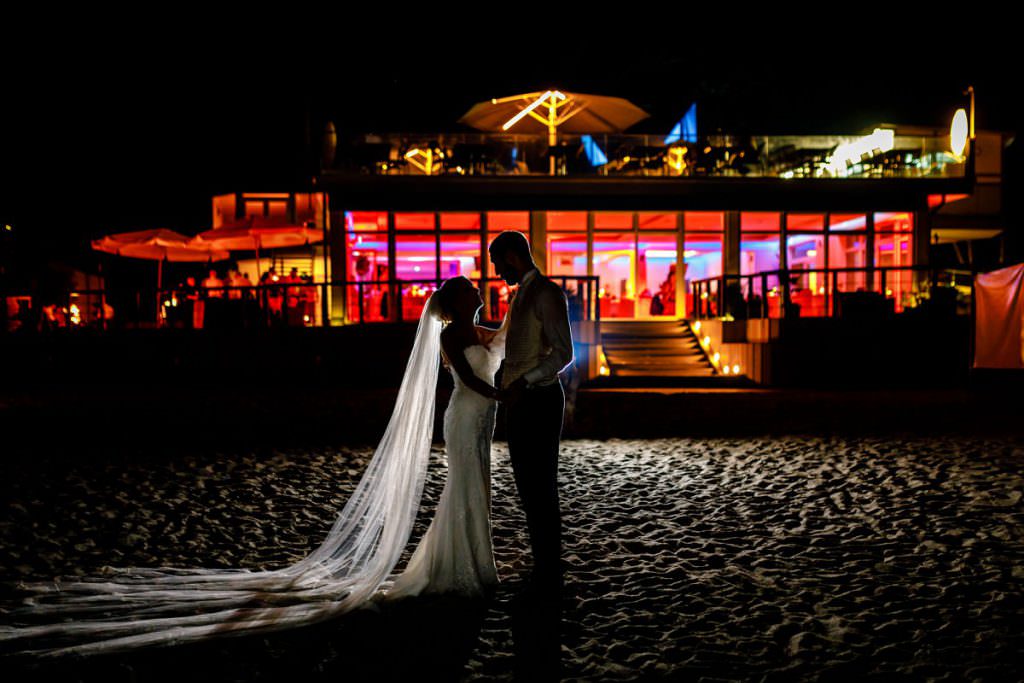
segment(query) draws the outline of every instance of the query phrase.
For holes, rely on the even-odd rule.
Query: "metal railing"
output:
[[[854,310],[872,309],[893,314],[900,313],[925,305],[955,315],[969,312],[973,305],[973,284],[976,271],[936,268],[925,266],[857,267],[765,271],[746,275],[726,275],[689,281],[687,296],[687,317],[701,319],[731,316],[735,319],[752,318],[832,317]],[[957,284],[958,275],[963,283]]]
[[[955,156],[948,150],[949,136],[895,135],[876,139],[875,135],[738,136],[719,134],[702,136],[694,142],[667,142],[663,135],[603,134],[587,136],[560,133],[557,145],[550,146],[546,135],[518,135],[503,133],[394,134],[368,137],[351,145],[334,170],[384,175],[442,175],[477,176],[548,175],[554,161],[555,175],[586,176],[818,178],[884,178],[963,177],[968,173],[969,159]],[[595,159],[594,144],[604,159]]]
[[[323,282],[275,283],[240,287],[224,285],[212,288],[189,286],[155,289],[100,289],[69,292],[59,299],[42,300],[29,294],[6,296],[17,308],[12,312],[8,311],[0,332],[40,332],[81,329],[148,328],[225,329],[236,328],[319,327],[335,324],[356,324],[413,322],[418,319],[429,296],[443,281],[435,278],[419,280],[340,280]],[[560,284],[568,299],[570,320],[600,320],[599,277],[554,275],[551,279]],[[510,290],[502,279],[480,278],[472,280],[480,287],[484,304],[481,319],[491,322],[501,321],[508,307]]]

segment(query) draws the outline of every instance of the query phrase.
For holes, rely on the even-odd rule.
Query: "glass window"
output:
[[[587,272],[586,262],[587,240],[585,235],[576,233],[567,233],[557,234],[547,233],[547,254],[548,258],[547,275],[578,275],[585,276]]]
[[[755,232],[753,233],[741,233],[740,256],[740,275],[752,275],[769,271],[776,271],[780,269],[780,233]],[[774,274],[766,276],[740,281],[749,304],[751,297],[769,296],[769,317],[778,316],[773,307],[778,303],[779,291],[779,275]],[[756,304],[760,304],[761,300],[757,298]],[[766,286],[768,291],[762,291]]]
[[[435,214],[431,213],[396,213],[394,217],[396,230],[435,230]]]
[[[685,235],[683,272],[686,291],[685,310],[684,315],[690,316],[696,309],[695,292],[690,282],[720,276],[723,271],[723,237],[721,233],[696,233],[687,231]],[[687,213],[687,226],[690,225],[690,214]]]
[[[686,212],[684,215],[684,225],[685,231],[724,232],[724,212]]]
[[[788,266],[790,273],[790,299],[798,308],[800,317],[826,315],[825,302],[826,283],[825,264],[825,234],[789,234],[786,239]]]
[[[740,261],[740,273],[744,275],[776,270],[780,269],[779,234],[753,233],[741,235]]]
[[[740,218],[741,226],[741,232],[779,232],[780,228],[780,224],[781,214],[776,212],[742,212]]]
[[[388,227],[387,216],[387,212],[345,212],[346,225],[348,230],[357,231],[386,231]]]
[[[675,316],[675,289],[677,254],[677,237],[675,233],[641,234],[637,246],[637,287],[638,293],[637,318],[645,318],[663,316]]]
[[[357,214],[346,214],[349,229],[346,233],[348,261],[345,279],[365,284],[348,287],[346,293],[346,308],[349,321],[379,322],[389,320],[389,313],[386,281],[390,278],[388,267],[388,234],[386,230],[375,230],[378,224],[375,217]],[[386,214],[382,214],[384,227],[386,228]]]
[[[875,236],[874,258],[876,267],[895,269],[884,271],[884,295],[894,301],[894,312],[900,312],[915,305],[913,271],[909,267],[913,265],[912,250],[912,234],[907,232],[879,233]],[[876,281],[874,289],[882,292],[883,271],[876,271],[875,275]]]
[[[678,229],[676,213],[663,213],[641,212],[638,216],[639,230],[668,230],[670,231]]]
[[[823,235],[805,234],[789,234],[787,238],[787,262],[790,269],[812,270],[825,268],[825,239]]]
[[[913,228],[913,215],[909,212],[900,212],[892,213],[882,212],[874,214],[874,227],[877,232],[912,232]]]
[[[396,239],[396,277],[401,280],[420,281],[433,280],[437,278],[436,265],[436,244],[434,235],[409,235],[397,234]]]
[[[905,267],[913,265],[911,254],[911,236],[905,233],[876,234],[875,241],[875,267]]]
[[[610,230],[627,231],[633,229],[633,214],[628,212],[594,212],[594,225],[595,229],[600,230],[605,229]]]
[[[825,227],[825,216],[822,214],[797,214],[791,213],[787,215],[787,231],[824,231]]]
[[[511,230],[518,231],[529,234],[530,224],[530,213],[525,211],[519,212],[487,212],[488,226],[488,231],[496,233]]]
[[[587,212],[570,212],[550,211],[546,213],[547,227],[547,232],[574,231],[587,231]]]
[[[839,231],[857,231],[866,229],[866,214],[831,214],[829,222],[829,230],[834,232]]]
[[[829,235],[829,245],[828,264],[830,269],[853,268],[864,268],[867,264],[866,236],[862,234],[850,235]],[[854,272],[836,272],[834,281],[838,290],[842,292],[865,291],[867,287],[865,271],[861,270]],[[831,282],[826,285],[831,287]]]
[[[479,230],[481,226],[480,214],[476,213],[442,213],[440,216],[440,226],[442,230]]]
[[[441,234],[441,267],[440,278],[444,280],[461,275],[476,281],[481,276],[480,261],[480,234],[476,233],[463,235]]]
[[[635,318],[636,296],[636,284],[634,276],[634,261],[636,253],[636,245],[633,233],[629,232],[603,233],[594,236],[593,257],[593,272],[599,279],[600,286],[599,295],[602,318]]]

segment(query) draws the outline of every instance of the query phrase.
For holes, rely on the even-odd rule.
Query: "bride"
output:
[[[6,651],[43,655],[108,653],[148,646],[167,646],[210,638],[280,630],[327,620],[361,606],[431,593],[447,593],[477,597],[488,594],[498,582],[491,538],[490,503],[490,452],[495,420],[497,391],[491,382],[503,355],[506,325],[495,331],[474,324],[482,303],[479,290],[465,277],[446,280],[430,298],[420,318],[413,347],[389,424],[366,470],[322,545],[298,563],[278,570],[106,567],[100,576],[18,585],[29,597],[4,615],[9,625],[0,626],[0,647]],[[434,425],[436,383],[442,356],[453,373],[455,386],[443,419],[449,473],[432,521],[402,574],[389,579],[411,535],[425,480]]]

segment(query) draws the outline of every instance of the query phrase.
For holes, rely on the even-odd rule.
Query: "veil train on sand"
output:
[[[18,586],[27,596],[22,605],[6,611],[5,620],[16,625],[0,626],[0,642],[4,650],[45,656],[115,652],[149,646],[172,645],[210,638],[287,629],[330,619],[362,604],[381,588],[397,563],[411,535],[424,487],[434,426],[436,384],[439,372],[441,323],[436,296],[431,298],[421,314],[412,350],[388,426],[366,470],[323,543],[307,557],[285,569],[271,570],[180,568],[105,568],[103,575]]]

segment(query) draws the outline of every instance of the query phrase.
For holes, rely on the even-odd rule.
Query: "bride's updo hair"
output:
[[[457,295],[459,282],[465,282],[472,286],[472,282],[467,278],[463,276],[456,276],[445,281],[431,296],[427,304],[432,315],[446,323],[450,323],[454,317],[454,309]]]

